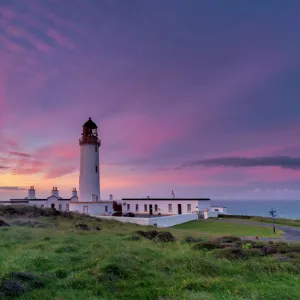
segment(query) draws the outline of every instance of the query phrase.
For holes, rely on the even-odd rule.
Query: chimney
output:
[[[113,195],[111,193],[109,196],[109,200],[112,201],[113,201]]]
[[[30,187],[28,191],[28,199],[36,199],[35,195],[35,191],[34,186],[30,186]]]
[[[59,196],[59,192],[57,188],[58,187],[53,187],[52,192],[52,196],[54,196],[58,198]]]
[[[72,193],[72,197],[77,197],[77,192],[76,188],[73,188]]]

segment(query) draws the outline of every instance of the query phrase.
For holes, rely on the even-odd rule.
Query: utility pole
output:
[[[275,235],[275,230],[274,217],[276,217],[276,210],[275,210],[272,208],[269,212],[269,213],[272,217],[273,231]]]

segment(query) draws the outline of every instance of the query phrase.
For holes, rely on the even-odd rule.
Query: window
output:
[[[96,153],[98,149],[96,145],[95,147],[95,151]]]
[[[88,206],[84,206],[83,208],[83,212],[84,214],[88,214]]]
[[[147,212],[147,204],[144,204],[144,211]]]
[[[105,206],[105,211],[107,214],[108,210],[108,206]]]
[[[191,212],[191,204],[187,204],[187,212]]]
[[[41,208],[44,208],[44,205],[42,203]]]
[[[61,212],[62,208],[62,204],[59,204],[59,209]]]
[[[92,194],[92,202],[98,202],[98,195]]]
[[[96,174],[98,172],[98,168],[96,164],[95,168]]]
[[[157,212],[158,210],[158,205],[155,204],[154,207],[154,211]]]
[[[219,209],[215,209],[215,211],[219,211]]]
[[[172,211],[172,204],[169,204],[168,207],[169,209],[167,210]]]
[[[136,204],[136,208],[135,211],[138,212],[139,210],[138,204]]]
[[[66,211],[69,211],[69,204],[66,204]]]
[[[127,204],[127,211],[130,211],[130,204]]]

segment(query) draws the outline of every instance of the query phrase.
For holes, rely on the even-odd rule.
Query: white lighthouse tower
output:
[[[100,201],[100,187],[99,164],[99,149],[101,142],[98,138],[98,128],[96,124],[90,119],[83,125],[82,136],[79,140],[80,150],[80,164],[79,187],[79,202],[96,202]]]

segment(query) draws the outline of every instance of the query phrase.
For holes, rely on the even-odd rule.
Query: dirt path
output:
[[[284,234],[279,238],[259,238],[259,240],[263,240],[267,241],[271,240],[292,241],[300,241],[300,228],[291,227],[289,226],[279,225],[275,224],[275,228],[284,231]],[[243,220],[225,219],[227,220],[217,220],[220,222],[227,222],[239,224],[256,225],[256,226],[271,227],[272,229],[272,224],[265,223],[259,222],[255,222]],[[253,240],[256,238],[250,237],[244,237],[245,239],[249,239]]]

